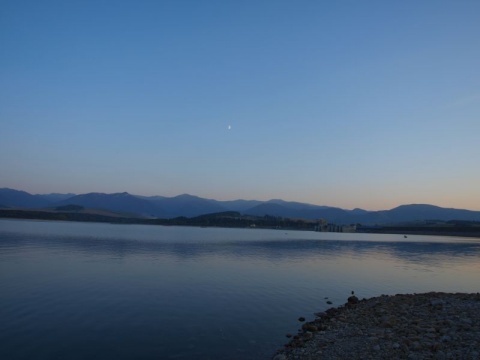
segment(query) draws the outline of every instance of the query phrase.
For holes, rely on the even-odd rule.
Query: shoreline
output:
[[[315,320],[303,323],[297,334],[281,349],[272,356],[272,360],[354,359],[480,359],[480,293],[454,293],[430,292],[419,294],[408,294],[386,295],[360,300],[354,295],[348,298],[348,302],[344,305],[315,314]]]
[[[148,218],[130,217],[126,214],[113,216],[107,212],[105,214],[101,212],[69,211],[10,209],[0,209],[0,219],[34,220],[53,221],[66,221],[96,223],[104,223],[128,225],[186,226],[199,227],[242,228],[274,229],[279,230],[314,231],[311,225],[311,221],[296,219],[281,218],[281,220],[271,217],[242,216],[238,213],[228,212],[208,214],[190,218],[183,217],[171,218]],[[480,239],[480,227],[465,226],[460,228],[456,227],[418,228],[414,230],[410,228],[401,228],[395,227],[394,230],[384,226],[382,231],[358,231],[351,234],[380,234],[415,235],[453,237]]]

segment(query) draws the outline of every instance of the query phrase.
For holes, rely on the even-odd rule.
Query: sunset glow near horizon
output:
[[[217,1],[84,1],[80,2],[7,0],[0,3],[0,186],[36,193],[128,192],[132,194],[173,196],[185,193],[220,200],[249,199],[268,200],[273,198],[353,209],[381,210],[415,202],[480,211],[480,26],[478,1],[367,2]]]

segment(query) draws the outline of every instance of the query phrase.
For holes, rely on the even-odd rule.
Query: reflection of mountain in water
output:
[[[347,241],[333,241],[323,240],[317,241],[307,240],[305,241],[298,241],[258,242],[248,244],[249,248],[244,251],[246,255],[252,256],[252,252],[268,258],[298,257],[299,258],[322,257],[343,257],[346,253],[356,257],[369,256],[377,254],[387,255],[408,262],[421,262],[426,263],[435,262],[443,257],[447,258],[462,258],[468,256],[480,256],[480,244],[456,243],[389,242]]]
[[[285,259],[315,259],[341,257],[347,255],[351,257],[387,256],[409,262],[442,265],[437,262],[447,258],[451,261],[456,258],[475,257],[480,257],[480,243],[446,243],[410,242],[387,242],[331,240],[283,240],[233,241],[223,240],[194,242],[141,240],[78,236],[43,236],[39,235],[26,237],[18,234],[4,233],[1,248],[8,249],[10,245],[17,247],[22,245],[29,246],[34,242],[42,246],[54,247],[61,251],[87,253],[91,255],[115,257],[122,258],[140,255],[153,258],[172,257],[178,260],[193,260],[198,257],[214,256],[269,260],[273,261]]]

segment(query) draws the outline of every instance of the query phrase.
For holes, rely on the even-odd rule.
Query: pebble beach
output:
[[[275,360],[354,359],[480,359],[480,293],[450,293],[432,292],[420,294],[399,294],[390,296],[384,295],[368,299],[359,300],[355,295],[350,296],[345,305],[315,314],[315,320],[306,323],[300,317],[301,327],[296,335],[287,335],[291,340],[271,358]]]

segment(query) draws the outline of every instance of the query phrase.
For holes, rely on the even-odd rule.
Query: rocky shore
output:
[[[303,323],[297,335],[293,336],[290,342],[273,356],[273,360],[352,359],[480,359],[480,294],[452,293],[442,293],[434,292],[421,294],[402,294],[391,296],[383,296],[360,300],[353,294],[344,306],[329,309],[325,312],[315,314],[315,320]]]

